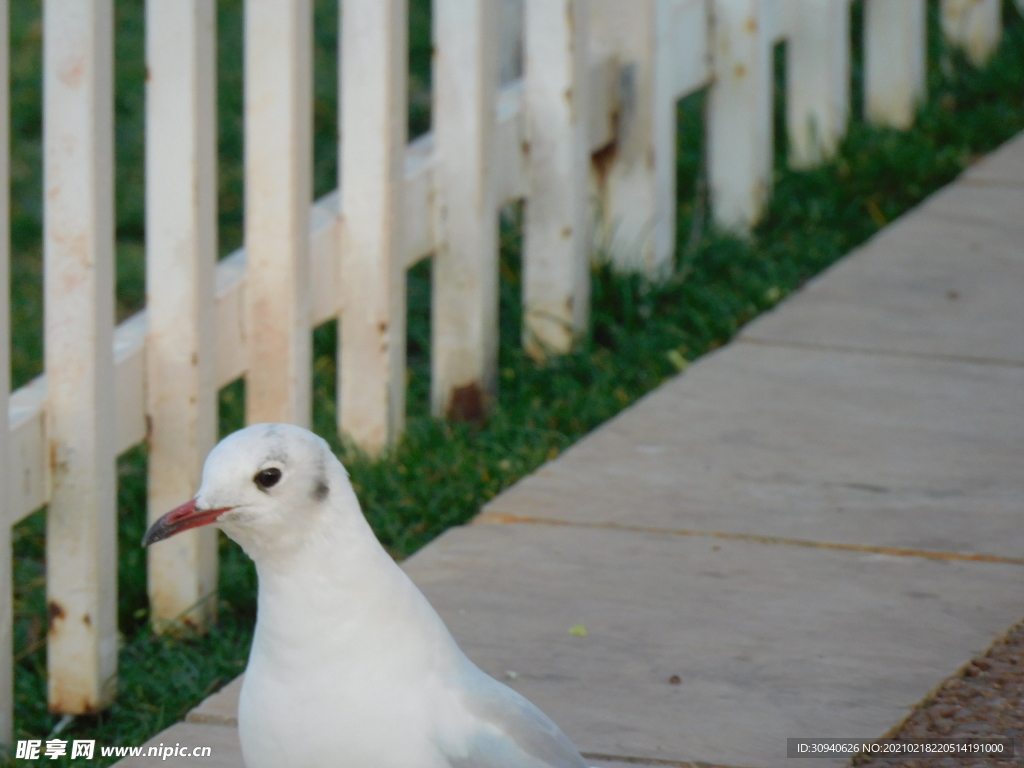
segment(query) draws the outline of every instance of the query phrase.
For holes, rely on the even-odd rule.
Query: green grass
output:
[[[750,242],[713,232],[705,221],[700,175],[702,95],[684,100],[679,109],[679,258],[675,274],[659,283],[616,273],[604,262],[593,268],[593,325],[578,351],[538,367],[520,350],[519,209],[508,210],[502,221],[500,391],[493,415],[483,427],[437,421],[428,417],[429,363],[429,263],[416,266],[409,275],[409,422],[406,437],[385,460],[373,461],[342,449],[334,432],[334,323],[315,331],[315,426],[342,454],[368,517],[385,546],[398,558],[413,552],[450,526],[466,521],[481,504],[706,352],[728,341],[742,326],[961,171],[971,161],[1024,128],[1024,21],[1007,11],[1005,41],[988,67],[978,72],[943,49],[933,26],[928,98],[913,129],[905,133],[874,129],[855,119],[837,159],[811,172],[789,172],[780,156],[770,211]],[[147,624],[144,551],[138,546],[145,518],[145,448],[140,446],[119,459],[119,621],[124,636],[117,703],[99,716],[77,718],[64,732],[65,737],[95,738],[102,744],[139,744],[243,669],[254,619],[255,576],[249,563],[231,542],[221,542],[220,624],[205,637],[157,638]],[[38,0],[14,0],[12,13],[14,381],[19,385],[41,372],[40,26]],[[142,114],[142,0],[117,0],[118,315],[123,318],[143,302]],[[16,735],[44,739],[58,719],[45,705],[44,519],[41,511],[15,527]],[[240,245],[242,229],[240,0],[219,0],[220,230],[222,254]],[[335,2],[316,0],[316,193],[334,187],[334,111]],[[429,126],[429,6],[414,0],[411,17],[411,136]],[[240,426],[245,386],[240,381],[221,392],[222,433]]]

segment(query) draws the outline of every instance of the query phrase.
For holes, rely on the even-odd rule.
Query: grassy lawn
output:
[[[1024,21],[1008,9],[1003,45],[985,70],[974,70],[938,43],[933,7],[928,99],[914,128],[905,133],[870,128],[856,115],[838,157],[818,169],[798,173],[787,170],[780,150],[771,209],[751,240],[743,241],[715,232],[706,224],[701,194],[702,94],[684,100],[679,109],[679,253],[676,273],[661,283],[616,273],[598,259],[593,271],[593,323],[578,351],[539,367],[520,350],[519,209],[509,209],[502,219],[500,393],[494,413],[484,427],[440,422],[428,417],[430,264],[417,265],[409,274],[409,420],[407,437],[387,458],[376,461],[343,450],[334,432],[334,324],[315,330],[315,426],[342,453],[367,515],[384,544],[397,557],[408,555],[451,526],[467,521],[484,502],[712,348],[727,342],[745,322],[767,309],[990,150],[1024,128]],[[139,544],[145,525],[145,448],[140,446],[119,459],[120,627],[123,634],[118,702],[100,716],[76,718],[63,732],[62,738],[96,738],[100,744],[137,744],[182,717],[201,698],[243,671],[255,615],[255,577],[251,566],[233,543],[221,541],[220,624],[205,637],[157,638],[148,629],[144,553]],[[12,1],[13,375],[17,387],[41,372],[41,30],[39,0]],[[117,288],[119,320],[138,310],[144,301],[143,113],[143,0],[117,0]],[[40,511],[15,527],[16,737],[45,739],[58,719],[45,708],[45,648],[44,517]],[[243,191],[241,169],[241,0],[219,0],[220,142],[220,253],[225,254],[241,244]],[[335,186],[335,1],[316,0],[315,186],[318,196]],[[429,8],[427,0],[412,0],[410,132],[414,135],[429,126]],[[245,386],[239,381],[221,392],[221,427],[224,433],[240,426]]]

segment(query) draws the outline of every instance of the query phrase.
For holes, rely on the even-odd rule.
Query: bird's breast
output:
[[[448,764],[437,747],[436,718],[448,696],[442,687],[429,680],[404,680],[379,669],[348,665],[343,669],[331,665],[302,672],[294,670],[287,678],[261,667],[258,660],[251,660],[244,680],[239,703],[239,732],[247,768],[350,768],[373,766],[380,768],[447,768]]]

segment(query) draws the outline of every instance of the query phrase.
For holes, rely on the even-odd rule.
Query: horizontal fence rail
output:
[[[204,457],[216,438],[216,388],[247,377],[247,419],[310,422],[311,328],[339,319],[339,429],[363,449],[378,453],[402,435],[405,406],[405,272],[424,257],[433,257],[432,411],[441,417],[476,418],[496,395],[498,212],[507,203],[525,199],[523,267],[524,347],[537,358],[567,352],[588,326],[590,255],[598,243],[620,267],[658,276],[671,270],[675,251],[676,106],[679,99],[707,88],[706,147],[709,190],[715,224],[744,234],[759,221],[772,189],[774,46],[787,42],[787,126],[792,166],[811,167],[835,153],[850,117],[850,0],[434,0],[433,131],[407,142],[407,0],[341,0],[339,190],[311,200],[311,1],[246,0],[246,246],[216,263],[214,5],[210,0],[147,0],[147,308],[113,328],[112,87],[112,0],[45,0],[46,373],[9,395],[8,243],[0,249],[0,464],[8,471],[0,502],[6,520],[0,550],[0,739],[10,740],[12,721],[10,527],[47,503],[50,706],[68,714],[90,713],[110,703],[116,690],[116,603],[115,456],[142,441],[149,442],[149,513],[151,520],[195,491]],[[925,0],[865,0],[865,110],[871,122],[909,127],[925,88]],[[216,536],[195,530],[149,552],[149,590],[155,627],[186,621],[201,629],[215,619]],[[1000,41],[1000,0],[941,0],[943,33],[979,65]],[[2,131],[9,128],[6,85],[0,95]],[[0,205],[0,231],[8,232],[7,205]]]

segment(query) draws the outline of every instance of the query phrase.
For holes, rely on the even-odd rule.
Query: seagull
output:
[[[380,545],[362,512],[346,471],[323,439],[300,427],[282,424],[256,424],[229,435],[214,448],[205,462],[200,490],[193,499],[156,520],[143,539],[144,547],[196,526],[215,525],[237,542],[256,565],[259,585],[257,622],[239,701],[239,735],[246,768],[588,768],[579,752],[550,718],[520,694],[484,673],[465,655],[427,599]]]

